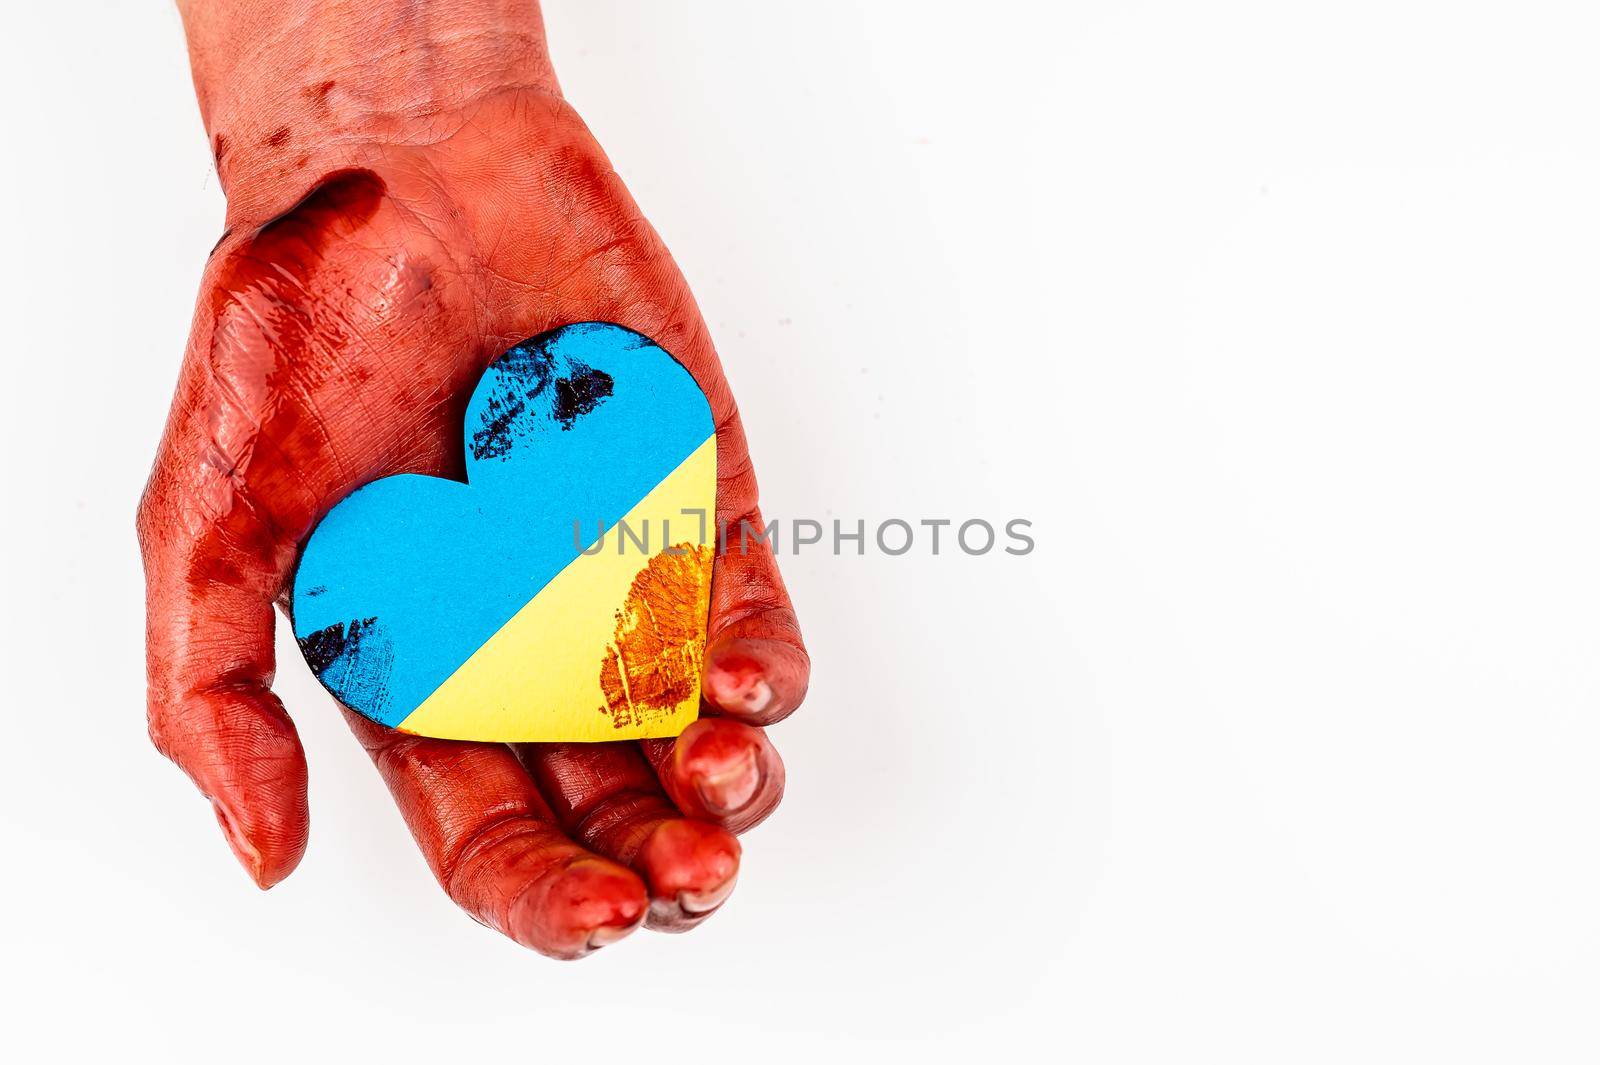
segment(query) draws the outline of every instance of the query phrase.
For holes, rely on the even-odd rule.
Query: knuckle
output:
[[[418,737],[396,734],[379,737],[368,749],[369,753],[380,772],[386,779],[395,778],[408,779],[431,774],[437,758],[428,750],[428,741]]]

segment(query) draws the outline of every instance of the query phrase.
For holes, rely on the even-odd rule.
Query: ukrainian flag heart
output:
[[[677,735],[697,716],[713,556],[704,531],[715,523],[716,438],[708,401],[688,372],[651,339],[614,324],[582,322],[541,335],[510,348],[490,365],[474,392],[465,417],[467,483],[409,473],[386,477],[356,490],[323,518],[305,547],[293,584],[292,618],[301,651],[324,686],[344,704],[384,725],[424,736],[485,741],[595,741]]]

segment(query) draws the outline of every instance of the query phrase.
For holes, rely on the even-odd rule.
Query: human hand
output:
[[[232,850],[258,884],[268,888],[294,870],[307,842],[306,761],[293,724],[272,689],[274,604],[282,605],[298,550],[321,515],[357,486],[398,471],[461,477],[461,421],[467,399],[487,363],[513,343],[571,321],[608,320],[650,336],[681,360],[708,396],[718,431],[718,520],[759,524],[756,486],[736,408],[704,323],[680,273],[550,74],[535,9],[523,0],[468,2],[406,21],[377,5],[293,2],[266,11],[195,2],[184,8],[196,82],[229,203],[226,232],[208,262],[172,410],[137,520],[147,577],[150,736],[209,797]],[[401,734],[344,712],[387,783],[440,885],[475,918],[548,955],[576,958],[647,923],[669,931],[693,927],[726,899],[738,872],[738,834],[767,817],[783,793],[783,764],[760,728],[792,712],[804,695],[810,665],[770,549],[755,540],[716,559],[703,684],[707,715],[673,742],[502,745],[442,741]]]

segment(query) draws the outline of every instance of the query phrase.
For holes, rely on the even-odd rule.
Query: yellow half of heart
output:
[[[716,439],[714,433],[600,539],[596,554],[580,554],[400,723],[399,730],[438,738],[509,742],[553,740],[585,742],[675,736],[697,717],[714,550],[702,540],[700,511],[711,529],[716,495]],[[636,536],[648,534],[654,554],[620,532],[623,524]]]

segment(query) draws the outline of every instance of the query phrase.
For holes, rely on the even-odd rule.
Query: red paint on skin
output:
[[[599,853],[629,865],[645,879],[651,897],[649,927],[680,932],[701,922],[724,901],[736,880],[740,850],[737,841],[725,830],[707,823],[686,821],[668,798],[655,773],[635,743],[549,743],[517,745],[516,752],[541,790],[551,796],[556,820],[576,840]]]
[[[708,702],[729,716],[754,724],[768,724],[786,717],[804,698],[810,661],[791,645],[774,640],[742,638],[730,633],[737,630],[749,631],[750,626],[737,624],[726,629],[708,651],[703,691]]]
[[[235,250],[213,281],[213,313],[219,316],[229,305],[236,305],[252,294],[300,298],[304,291],[287,291],[286,285],[305,286],[322,263],[329,243],[336,235],[356,233],[374,217],[386,191],[384,182],[369,170],[349,170],[328,175],[292,209],[261,226],[247,243]],[[287,348],[280,353],[288,359],[305,353],[303,348]]]
[[[650,927],[665,931],[687,931],[714,913],[733,892],[739,867],[741,850],[737,840],[725,829],[700,821],[676,819],[663,822],[649,837],[635,862],[652,888]]]
[[[707,698],[724,711],[736,713],[747,708],[753,713],[761,713],[771,701],[771,688],[765,680],[765,664],[747,655],[735,652],[715,656],[708,665],[704,685],[704,692]]]
[[[209,263],[192,337],[139,521],[148,585],[151,736],[215,802],[225,834],[263,887],[289,874],[306,845],[305,763],[294,728],[268,687],[273,674],[273,610],[302,539],[325,511],[356,486],[397,471],[460,476],[462,409],[486,362],[512,343],[563,323],[602,318],[654,336],[678,356],[708,395],[719,434],[719,518],[756,515],[756,485],[732,395],[687,285],[585,127],[556,95],[501,93],[460,115],[395,118],[380,132],[342,129],[321,139],[316,126],[285,114],[281,153],[258,140],[213,138],[228,175],[230,230]],[[584,846],[570,840],[552,807],[571,805],[578,777],[542,784],[549,802],[502,745],[423,743],[386,729],[380,742],[355,724],[428,861],[453,899],[482,921],[543,952],[574,957],[637,926],[648,907],[684,896],[683,921],[726,896],[731,837],[769,814],[782,794],[783,764],[757,728],[709,718],[686,732],[681,753],[670,740],[650,744],[642,779],[678,802],[619,804],[613,828],[572,828]],[[716,560],[708,632],[750,640],[769,680],[803,657],[792,612],[769,550]],[[612,764],[577,759],[603,791],[635,778]],[[218,79],[211,97],[217,129],[241,111],[221,98]],[[357,133],[367,135],[358,170],[343,151]],[[591,854],[606,848],[629,855],[635,872]],[[677,809],[724,828],[686,829]],[[760,641],[789,645],[789,659],[763,651]],[[320,101],[295,95],[308,116]]]
[[[781,800],[786,775],[782,760],[761,729],[727,718],[705,717],[692,724],[676,741],[643,741],[644,748],[673,801],[689,816],[707,819],[736,833],[747,831],[765,819]]]
[[[765,663],[739,650],[735,650],[717,656],[710,666],[719,686],[735,689],[748,687],[753,681],[762,677],[764,673]]]
[[[579,858],[552,875],[537,880],[508,908],[506,932],[518,941],[552,957],[570,960],[582,957],[599,948],[614,943],[638,928],[648,916],[648,905],[638,878],[619,866],[591,858]]]
[[[347,710],[345,719],[373,759],[432,870],[451,897],[479,919],[525,945],[555,957],[577,958],[632,931],[648,914],[649,898],[640,877],[621,865],[598,858],[570,840],[559,828],[557,815],[510,748],[501,744],[464,743],[410,736],[379,726]]]
[[[808,683],[810,663],[771,552],[761,545],[743,547],[735,535],[717,560],[713,583],[705,694],[710,703],[732,716],[757,724],[769,724],[791,713],[803,700]],[[719,483],[719,493],[727,493],[729,486]],[[724,502],[719,494],[719,510]]]
[[[326,113],[328,109],[327,98],[337,83],[333,80],[325,80],[316,85],[303,90],[304,94],[310,99],[313,106],[319,113]]]
[[[305,470],[326,462],[313,435],[298,431],[302,415],[299,404],[282,401],[284,369],[311,357],[315,323],[301,308],[306,291],[321,268],[328,244],[336,235],[356,232],[372,218],[385,191],[382,181],[367,171],[332,175],[294,209],[269,223],[220,262],[211,296],[211,336],[209,368],[216,386],[210,398],[209,437],[197,460],[211,472],[209,498],[219,519],[207,535],[219,541],[215,549],[197,551],[196,576],[203,581],[232,586],[242,582],[239,553],[273,573],[286,568],[290,554],[321,511],[323,500],[308,490]],[[315,338],[323,344],[342,339],[324,334]],[[237,498],[246,489],[250,499]]]
[[[212,801],[214,815],[235,857],[257,883],[262,888],[269,886],[263,882],[264,872],[262,858],[250,841],[240,830],[227,808],[218,802]]]

